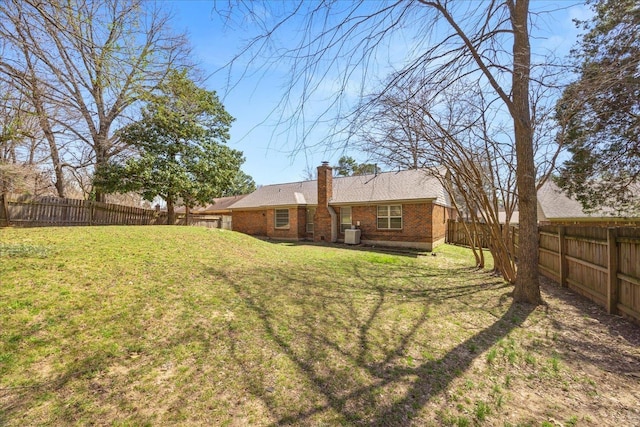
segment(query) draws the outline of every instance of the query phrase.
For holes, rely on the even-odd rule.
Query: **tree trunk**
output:
[[[105,166],[108,160],[107,150],[104,143],[105,139],[102,135],[94,135],[94,148],[96,157],[95,160],[95,168],[97,169],[103,166]],[[95,190],[95,200],[99,202],[106,202],[106,194],[99,190]]]
[[[167,225],[173,225],[175,224],[175,220],[174,203],[172,197],[167,197]]]
[[[65,184],[62,163],[56,143],[54,134],[50,126],[44,109],[40,103],[39,98],[34,97],[35,101],[34,103],[40,124],[42,130],[48,143],[50,151],[50,156],[54,170],[55,180],[54,184],[59,197],[64,198],[65,196]]]
[[[56,141],[55,134],[49,121],[49,117],[45,108],[38,84],[35,78],[31,63],[28,63],[31,75],[30,79],[26,80],[32,92],[31,96],[34,108],[35,108],[39,124],[48,143],[50,151],[50,156],[55,176],[55,180],[54,184],[59,197],[65,198],[65,186],[62,162]]]
[[[530,48],[528,30],[528,0],[517,0],[510,4],[512,25],[514,32],[514,43],[513,50],[514,68],[512,78],[513,104],[513,112],[517,165],[517,182],[520,221],[520,237],[519,254],[517,262],[518,268],[513,297],[516,302],[524,302],[534,304],[542,303],[539,285],[538,266],[538,247],[537,202],[533,148],[533,133],[530,114],[529,95],[530,71]]]

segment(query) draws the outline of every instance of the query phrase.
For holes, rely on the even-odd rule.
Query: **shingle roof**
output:
[[[426,170],[405,170],[407,171],[392,172],[346,177],[333,177],[333,194],[329,204],[348,204],[417,200],[434,200],[439,204],[449,205],[444,189],[436,177],[427,175]],[[230,206],[231,210],[272,206],[317,205],[317,180],[263,186],[240,201]]]
[[[444,189],[438,179],[427,174],[427,171],[418,169],[393,172],[380,173],[376,175],[365,175],[340,178],[335,178],[333,182],[333,196],[330,203],[334,204],[353,203],[384,202],[398,200],[433,199],[442,203],[446,201]]]
[[[627,214],[612,211],[612,209],[606,208],[587,213],[583,209],[582,205],[576,200],[568,197],[556,184],[551,181],[547,181],[537,192],[538,202],[541,212],[539,212],[539,220],[550,219],[583,218],[598,218],[631,217],[637,217],[637,215]]]
[[[233,196],[218,198],[214,199],[214,203],[200,209],[200,212],[204,213],[211,212],[217,212],[229,210],[229,207],[233,204],[243,199],[247,195],[239,195],[237,196]]]
[[[307,181],[263,186],[239,201],[230,206],[231,209],[252,208],[267,206],[311,205],[317,204],[317,197],[316,180],[312,181]]]
[[[229,206],[240,200],[247,195],[239,195],[237,196],[231,196],[219,198],[216,198],[212,201],[215,202],[206,206],[207,207],[198,206],[191,209],[191,213],[204,214],[208,213],[213,214],[223,211],[229,211]],[[185,206],[181,206],[174,209],[176,213],[185,213]]]
[[[549,180],[537,191],[538,203],[544,217],[548,219],[557,218],[585,218],[590,216],[583,211],[581,204],[577,201],[570,198],[557,187],[553,182]]]

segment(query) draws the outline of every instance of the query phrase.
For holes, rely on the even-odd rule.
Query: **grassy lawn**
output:
[[[470,251],[449,245],[438,248],[435,255],[414,253],[399,254],[324,246],[265,242],[237,233],[193,227],[80,227],[70,228],[0,229],[0,425],[355,425],[550,425],[640,425],[638,379],[625,373],[640,369],[640,355],[634,326],[581,302],[577,307],[563,290],[545,287],[546,306],[535,308],[511,305],[511,288],[489,273],[474,271]],[[627,361],[617,370],[611,368],[613,359]]]

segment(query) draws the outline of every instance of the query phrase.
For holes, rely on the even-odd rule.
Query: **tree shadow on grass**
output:
[[[495,344],[524,322],[535,307],[526,305],[514,305],[499,308],[501,315],[495,315],[481,307],[486,297],[495,297],[506,285],[500,280],[488,279],[478,284],[451,281],[447,285],[425,286],[418,290],[386,284],[384,275],[367,275],[354,267],[354,276],[363,284],[352,292],[346,287],[327,278],[316,277],[314,272],[294,272],[274,267],[232,276],[221,270],[214,273],[224,278],[250,312],[258,318],[264,338],[295,367],[295,371],[312,387],[313,401],[282,402],[275,398],[273,387],[267,387],[253,373],[246,376],[251,392],[269,408],[276,425],[307,424],[330,418],[331,422],[373,425],[398,426],[405,425],[432,399],[442,392],[471,366],[476,357]],[[416,359],[409,354],[409,346],[437,348],[439,343],[425,341],[424,331],[441,326],[442,318],[434,318],[432,311],[437,304],[456,304],[456,310],[465,310],[465,303],[482,312],[483,319],[473,326],[480,331],[474,334],[464,333],[458,343],[443,350],[440,357]],[[277,277],[278,283],[255,286],[260,277]],[[303,315],[291,316],[283,313],[283,304]],[[312,287],[310,294],[304,291]]]
[[[302,240],[291,241],[285,240],[279,240],[263,239],[267,242],[275,245],[290,246],[305,246],[330,247],[339,249],[363,252],[380,253],[413,258],[417,258],[420,256],[427,256],[433,252],[414,248],[409,248],[386,246],[378,246],[361,244],[353,245],[336,242],[337,243],[317,242]]]
[[[621,375],[640,375],[640,357],[636,351],[640,346],[640,328],[638,324],[618,316],[607,314],[604,308],[584,297],[567,288],[563,288],[558,284],[547,278],[541,278],[541,287],[548,296],[551,311],[550,322],[551,327],[555,334],[554,339],[564,352],[563,359],[572,360],[579,365],[590,365],[597,366],[601,370]]]
[[[112,358],[108,355],[104,353],[94,353],[82,358],[74,361],[66,367],[64,373],[50,380],[46,380],[25,386],[20,386],[0,388],[0,425],[3,425],[11,420],[15,419],[15,415],[21,413],[39,399],[46,395],[60,391],[75,379],[103,370],[112,363]],[[78,422],[77,417],[79,414],[75,407],[66,405],[60,416],[71,424]]]
[[[391,377],[385,379],[392,381],[399,377],[409,375],[415,378],[404,397],[378,413],[373,424],[391,426],[395,425],[400,426],[406,424],[409,419],[434,396],[446,389],[451,382],[469,368],[476,357],[505,337],[510,331],[522,324],[533,310],[534,306],[512,304],[504,315],[490,326],[454,347],[441,359],[424,363],[414,368],[398,369],[393,371]]]

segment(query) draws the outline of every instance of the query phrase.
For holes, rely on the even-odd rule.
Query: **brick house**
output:
[[[454,214],[443,186],[437,178],[427,174],[425,170],[412,170],[346,177],[333,177],[333,171],[326,161],[318,169],[317,180],[263,186],[229,207],[233,218],[233,230],[251,235],[286,240],[310,240],[318,242],[344,242],[345,230],[354,227],[360,229],[363,244],[409,247],[430,250],[445,241],[446,223]]]

